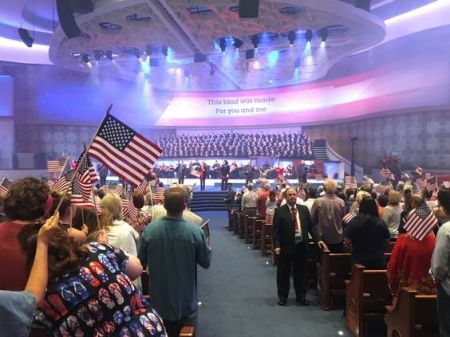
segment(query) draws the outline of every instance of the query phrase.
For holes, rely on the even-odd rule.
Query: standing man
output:
[[[450,221],[446,221],[439,229],[436,240],[436,245],[433,254],[431,264],[431,273],[436,284],[437,292],[437,309],[439,324],[440,337],[450,337],[450,276],[449,272],[450,258]],[[443,209],[448,220],[449,219],[450,213],[450,188],[442,187],[441,188],[438,193],[438,200],[440,205]]]
[[[319,240],[318,232],[311,219],[308,209],[304,206],[296,204],[297,194],[294,188],[286,188],[286,205],[280,207],[275,210],[273,221],[273,239],[274,253],[278,256],[277,271],[277,286],[279,299],[278,304],[282,306],[286,305],[290,287],[290,278],[291,268],[293,265],[293,275],[294,287],[297,302],[303,305],[309,305],[309,301],[306,298],[306,266],[308,239],[308,233],[310,233],[313,240],[318,243],[320,249],[327,249],[326,243]]]
[[[200,181],[200,187],[201,191],[204,191],[205,189],[206,180],[207,172],[207,167],[204,161],[200,165],[199,177]]]
[[[321,240],[325,242],[331,252],[335,253],[339,253],[343,252],[343,232],[342,219],[345,214],[345,202],[336,195],[337,183],[331,179],[326,179],[324,182],[325,195],[315,200],[312,206],[311,213],[312,221],[317,226]]]
[[[176,169],[177,172],[178,184],[184,184],[184,179],[186,174],[186,170],[184,162],[180,162]]]
[[[230,171],[230,167],[227,160],[224,160],[224,162],[220,167],[221,185],[221,189],[222,191],[226,190],[226,186],[228,182],[228,179]]]
[[[99,164],[98,163],[97,168],[99,174],[100,180],[100,186],[102,186],[106,185],[107,177],[109,172],[107,167],[101,164]]]
[[[177,337],[182,326],[187,325],[196,327],[198,308],[197,285],[197,264],[204,268],[209,268],[211,260],[211,250],[208,245],[205,235],[201,228],[183,219],[182,215],[186,207],[186,193],[182,187],[174,187],[165,191],[164,198],[164,205],[168,215],[148,226],[142,234],[138,255],[143,264],[148,266],[149,274],[150,291],[153,305],[162,317],[169,337]]]

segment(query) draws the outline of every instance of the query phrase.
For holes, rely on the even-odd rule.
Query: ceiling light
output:
[[[224,52],[226,48],[226,42],[224,38],[220,38],[218,41],[219,46],[222,52]]]
[[[256,50],[258,47],[259,39],[258,35],[253,35],[252,37],[251,35],[251,40],[252,44]]]
[[[319,32],[319,36],[320,36],[322,41],[325,42],[327,40],[328,36],[328,29],[329,28],[326,27],[322,28]]]
[[[291,46],[293,45],[296,39],[296,35],[295,31],[289,31],[287,37],[289,42]]]
[[[311,29],[308,29],[307,31],[306,29],[305,36],[306,41],[311,42],[311,41],[313,37],[313,33]]]
[[[82,61],[86,63],[89,63],[90,59],[89,61],[89,56],[86,54],[82,54]]]

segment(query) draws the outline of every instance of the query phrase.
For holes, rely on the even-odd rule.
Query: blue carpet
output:
[[[319,307],[315,291],[311,289],[306,297],[312,302],[308,308],[296,305],[294,292],[291,287],[290,298],[286,307],[277,306],[276,281],[276,268],[268,262],[268,258],[262,257],[259,251],[251,249],[241,240],[234,236],[226,229],[227,221],[226,212],[220,211],[198,212],[204,219],[210,218],[211,244],[213,251],[212,263],[210,269],[206,270],[199,267],[198,279],[199,297],[201,304],[199,311],[198,337],[225,337],[234,336],[257,337],[285,337],[312,336],[317,337],[352,336],[345,327],[345,322],[341,311],[324,311]]]

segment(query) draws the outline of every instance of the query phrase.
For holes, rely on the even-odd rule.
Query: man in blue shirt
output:
[[[148,266],[149,274],[150,292],[152,304],[162,317],[169,337],[178,335],[181,327],[187,325],[196,326],[198,306],[197,289],[197,264],[204,268],[209,268],[211,260],[211,250],[208,245],[205,235],[199,227],[183,219],[182,215],[186,205],[187,195],[182,187],[171,187],[164,194],[164,206],[168,214],[160,220],[151,223],[142,233],[138,256],[143,264]]]

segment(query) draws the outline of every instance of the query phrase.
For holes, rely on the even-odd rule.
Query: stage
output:
[[[221,179],[206,179],[205,186],[205,191],[220,191],[221,185]],[[195,185],[193,191],[195,192],[200,191],[200,182],[198,178],[184,178],[184,185],[187,185],[191,187]],[[235,190],[242,188],[245,184],[245,179],[229,179],[228,182],[233,184],[233,190],[237,191]],[[160,178],[159,181],[164,183],[165,188],[175,183],[179,183],[177,178]],[[324,180],[308,179],[308,184],[312,185],[316,187],[322,185]],[[111,184],[118,184],[118,177],[108,176],[107,181]],[[288,179],[289,184],[292,186],[298,186],[298,179]],[[272,189],[275,187],[274,179],[267,179]],[[337,179],[338,184],[342,184],[344,180],[340,179]],[[257,180],[252,181],[256,186]]]

